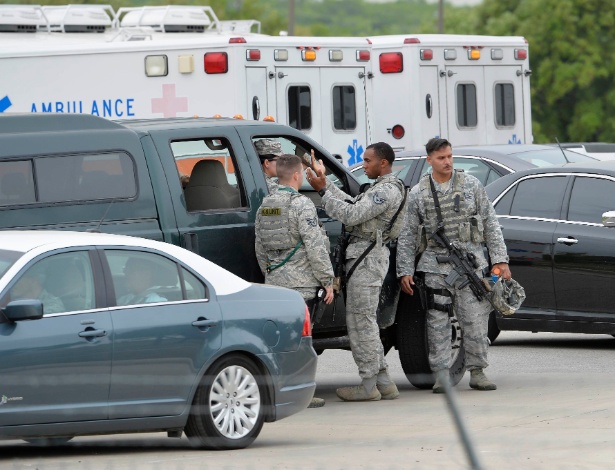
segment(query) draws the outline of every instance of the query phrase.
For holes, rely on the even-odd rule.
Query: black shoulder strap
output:
[[[430,176],[429,175],[429,180],[431,188],[432,196],[434,200],[435,207],[437,215],[438,225],[441,225],[443,222],[439,200],[437,194],[433,180],[434,179]]]

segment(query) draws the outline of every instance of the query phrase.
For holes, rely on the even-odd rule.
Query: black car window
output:
[[[510,211],[511,216],[533,217],[551,219],[559,219],[560,215],[563,196],[565,190],[567,178],[566,176],[553,176],[549,177],[540,177],[532,178],[519,182]]]
[[[504,196],[500,198],[494,206],[495,210],[498,215],[510,215],[510,211],[513,199],[514,199],[515,192],[517,188],[517,185],[514,185]]]
[[[128,250],[104,250],[111,273],[117,305],[131,305],[183,300],[182,290],[177,265],[174,261],[153,253]]]
[[[52,255],[37,262],[26,270],[17,280],[0,304],[5,305],[10,301],[24,299],[40,300],[43,304],[44,315],[74,311],[86,310],[95,308],[95,293],[93,276],[88,251],[77,251]]]
[[[615,210],[615,182],[607,179],[576,176],[571,194],[567,220],[596,223],[602,223],[602,214],[605,212]]]

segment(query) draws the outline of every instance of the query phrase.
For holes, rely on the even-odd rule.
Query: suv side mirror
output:
[[[13,322],[27,320],[35,320],[43,317],[43,304],[40,300],[30,299],[18,300],[10,302],[3,311],[4,315],[8,320]]]

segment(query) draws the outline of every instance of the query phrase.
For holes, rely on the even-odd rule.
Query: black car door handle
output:
[[[85,338],[99,337],[106,336],[106,331],[104,330],[93,329],[90,329],[83,331],[78,334],[80,337]]]
[[[572,237],[568,237],[564,238],[557,238],[557,242],[560,243],[562,243],[568,245],[573,245],[578,243],[578,240]]]
[[[192,326],[199,327],[210,327],[217,326],[217,321],[214,320],[200,319],[199,320],[192,322]]]

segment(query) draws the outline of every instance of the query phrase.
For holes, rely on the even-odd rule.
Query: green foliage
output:
[[[477,7],[471,21],[456,27],[456,32],[463,33],[499,35],[519,35],[527,38],[530,48],[532,108],[534,126],[533,133],[536,142],[553,142],[556,137],[561,141],[615,141],[615,48],[615,4],[601,0],[484,0],[483,4]]]

